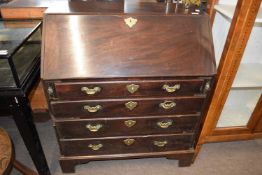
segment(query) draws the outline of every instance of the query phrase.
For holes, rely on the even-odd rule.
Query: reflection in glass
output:
[[[40,61],[41,43],[41,36],[40,21],[33,20],[31,21],[0,21],[0,89],[6,90],[6,88],[17,88],[22,87],[31,74],[30,74]]]
[[[12,58],[17,71],[18,76],[21,83],[24,81],[27,76],[29,70],[33,67],[40,55],[41,45],[41,34],[40,27],[23,45],[13,56]]]
[[[258,101],[262,91],[261,89],[233,89],[235,90],[231,90],[219,119],[218,124],[217,122],[217,127],[221,127],[242,126],[246,126]]]

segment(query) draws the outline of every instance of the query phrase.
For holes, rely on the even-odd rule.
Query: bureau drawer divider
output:
[[[167,136],[165,137],[180,136],[192,136],[195,134],[192,132],[190,133],[176,134],[172,133],[166,134],[162,134],[146,135],[140,135],[124,136],[110,136],[106,137],[90,138],[76,138],[68,139],[64,139],[62,138],[58,140],[63,141],[74,141],[81,140],[79,141],[84,140],[88,141],[99,140],[112,139],[119,139],[123,140],[127,138],[141,138],[160,137]]]
[[[133,120],[140,119],[151,119],[164,118],[168,118],[172,117],[176,118],[189,117],[191,116],[198,117],[200,116],[200,112],[196,112],[196,113],[185,114],[169,115],[159,115],[141,116],[135,116],[137,117],[131,116],[117,117],[113,118],[105,117],[99,118],[95,118],[96,121],[105,120],[105,121],[118,120],[122,120],[135,119]],[[52,120],[56,123],[63,122],[67,122],[86,121],[92,121],[95,119],[93,118],[72,118],[58,119],[54,117],[53,118]]]

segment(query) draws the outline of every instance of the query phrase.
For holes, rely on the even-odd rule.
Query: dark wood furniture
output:
[[[0,7],[0,11],[3,15],[2,14],[3,19],[8,19],[6,20],[15,19],[42,19],[45,11],[48,7],[56,8],[58,12],[62,9],[65,9],[60,7],[68,7],[73,12],[74,10],[79,11],[80,9],[83,11],[90,10],[92,11],[101,10],[101,7],[106,10],[114,11],[118,11],[122,10],[124,6],[129,11],[133,10],[144,7],[144,9],[142,10],[151,9],[149,1],[145,2],[140,2],[139,0],[133,1],[135,0],[118,0],[110,1],[104,0],[106,1],[89,0],[89,6],[86,2],[78,0],[71,1],[63,0],[14,0]],[[41,82],[37,82],[32,90],[29,95],[29,99],[30,105],[34,114],[34,119],[37,121],[45,121],[49,119],[48,110],[48,106],[45,97],[42,84]],[[157,8],[158,12],[172,11],[179,10],[173,6],[168,6],[161,4]],[[106,3],[108,5],[102,5]],[[90,2],[92,4],[90,7]]]
[[[10,173],[12,168],[12,164],[13,154],[12,144],[10,139],[8,135],[5,131],[4,129],[0,128],[0,141],[1,139],[0,146],[0,174],[2,175],[6,175]]]
[[[0,11],[4,20],[17,19],[23,20],[28,19],[26,20],[37,19],[42,19],[44,11],[50,6],[54,6],[59,3],[67,3],[67,0],[56,0],[58,1],[52,0],[53,1],[47,0],[14,0],[14,1],[0,5]],[[45,121],[49,119],[50,117],[48,113],[48,106],[45,97],[42,84],[40,81],[37,81],[34,86],[29,95],[28,96],[30,105],[32,110],[34,114],[34,119],[37,121]]]
[[[41,22],[37,21],[1,21],[0,24],[1,29],[0,48],[0,100],[1,104],[0,109],[0,115],[3,116],[12,115],[20,133],[37,169],[39,174],[50,174],[37,132],[33,121],[32,112],[28,100],[28,96],[34,84],[39,77],[41,41]]]
[[[14,0],[2,6],[0,9],[1,14],[4,19],[42,19],[44,11],[50,6],[54,6],[59,4],[60,3],[67,3],[68,0]]]
[[[14,158],[15,156],[15,152],[13,149],[12,141],[7,133],[4,129],[0,128],[0,141],[1,139],[0,146],[0,174],[3,175],[9,175],[12,169],[12,167],[16,168],[17,170],[23,174],[28,175],[37,175],[37,173],[31,169],[21,163]]]
[[[213,85],[213,80],[216,72],[209,18],[206,14],[192,14],[194,9],[186,10],[182,8],[176,10],[165,11],[165,4],[147,3],[141,6],[112,12],[102,8],[96,12],[92,11],[75,10],[57,12],[50,9],[46,12],[43,23],[42,70],[41,74],[49,106],[50,114],[53,118],[61,153],[60,162],[63,172],[68,173],[74,172],[75,165],[95,160],[119,159],[151,157],[166,157],[170,159],[179,159],[179,166],[187,166],[191,164],[196,142],[208,104]],[[176,9],[176,4],[170,4]]]

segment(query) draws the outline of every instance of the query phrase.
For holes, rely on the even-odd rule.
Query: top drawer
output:
[[[182,96],[193,96],[191,95],[202,93],[202,88],[204,83],[204,79],[190,79],[186,80],[145,80],[139,81],[116,81],[94,82],[54,82],[55,93],[55,97],[60,100],[88,99],[111,98],[121,98],[150,96],[151,97],[159,97]]]

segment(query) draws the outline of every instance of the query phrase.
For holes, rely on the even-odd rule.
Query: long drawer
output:
[[[201,94],[203,90],[204,79],[185,79],[181,80],[154,80],[132,81],[116,81],[94,82],[55,82],[54,85],[56,94],[56,98],[60,100],[77,100],[90,99],[113,98],[121,98],[144,97],[157,97],[180,96],[191,96],[195,94]]]
[[[65,101],[51,102],[51,108],[53,115],[57,118],[66,118],[70,117],[72,118],[76,117],[81,118],[104,117],[106,116],[113,117],[145,115],[162,115],[185,114],[195,113],[201,111],[202,106],[205,96],[197,96],[193,97],[186,97],[164,98],[155,98],[133,99],[111,99],[97,100],[75,101]]]
[[[55,124],[57,132],[59,138],[63,138],[67,139],[72,138],[86,138],[115,136],[128,135],[139,135],[162,134],[173,133],[194,132],[199,119],[199,114],[192,114],[190,115],[160,116],[143,117],[135,118],[116,118],[112,119],[110,118],[106,118],[94,120],[87,119],[68,121],[56,121]]]
[[[60,140],[60,144],[61,154],[65,156],[77,156],[90,155],[113,154],[135,153],[150,152],[157,152],[177,150],[184,150],[188,149],[192,147],[192,142],[194,135],[192,134],[185,134],[181,135],[173,134],[168,135],[158,135],[154,136],[150,135],[149,136],[119,137],[102,138],[86,139],[74,139],[70,140],[62,139]]]

